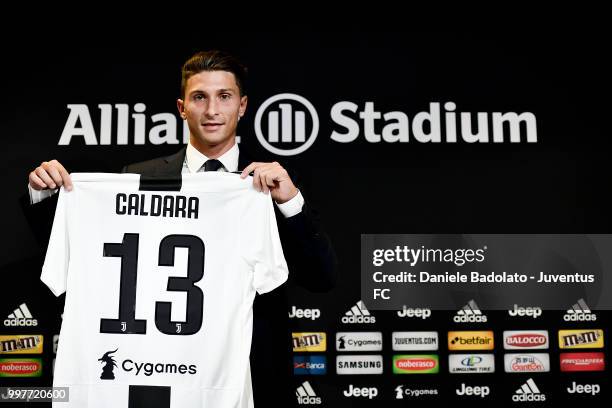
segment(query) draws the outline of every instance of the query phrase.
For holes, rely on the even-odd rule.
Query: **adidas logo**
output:
[[[470,300],[464,307],[457,312],[453,319],[454,322],[459,323],[487,322],[487,316],[483,314],[474,300]]]
[[[595,321],[597,318],[596,314],[592,313],[585,301],[581,297],[571,308],[567,310],[563,318],[564,321]]]
[[[33,318],[26,304],[22,303],[21,305],[10,314],[8,316],[4,321],[4,326],[13,327],[19,326],[20,327],[26,327],[37,326],[38,324],[37,320]]]
[[[303,405],[317,405],[321,404],[321,398],[317,396],[311,385],[306,380],[303,384],[296,389],[296,393],[298,404]]]
[[[545,394],[541,393],[534,381],[530,377],[515,393],[512,397],[512,401],[517,402],[527,402],[525,401],[534,402],[540,401],[542,402],[546,400]]]
[[[358,303],[345,313],[341,320],[342,323],[375,323],[375,317],[370,315],[370,313],[361,299]]]

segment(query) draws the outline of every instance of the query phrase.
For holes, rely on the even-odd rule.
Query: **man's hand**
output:
[[[72,188],[72,182],[69,174],[63,166],[63,165],[56,160],[51,160],[51,161],[40,163],[42,164],[29,173],[29,184],[34,190],[54,189],[63,185],[69,192]]]
[[[253,162],[242,171],[240,177],[245,178],[250,172],[254,172],[254,178],[253,182],[254,188],[267,194],[269,192],[276,203],[282,204],[290,200],[298,194],[298,190],[293,183],[285,169],[277,162],[267,163],[257,162]]]

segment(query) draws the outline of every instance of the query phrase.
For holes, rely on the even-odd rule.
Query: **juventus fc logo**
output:
[[[176,325],[177,329],[176,327],[176,332],[177,334],[181,332],[181,325],[182,324],[178,323]]]
[[[121,322],[121,331],[124,332],[126,331],[127,327],[126,322]]]

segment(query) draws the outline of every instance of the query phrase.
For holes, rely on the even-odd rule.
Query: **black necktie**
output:
[[[216,171],[222,167],[223,167],[222,163],[219,160],[215,159],[208,159],[204,164],[204,171]]]

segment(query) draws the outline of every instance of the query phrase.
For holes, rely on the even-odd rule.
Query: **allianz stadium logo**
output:
[[[326,123],[331,122],[331,132],[328,138],[337,143],[351,143],[361,139],[369,143],[459,143],[538,143],[536,116],[530,112],[458,112],[455,102],[430,102],[428,108],[412,115],[399,110],[384,112],[376,108],[375,102],[369,101],[358,103],[350,101],[338,101],[331,106]],[[99,104],[95,107],[84,104],[66,104],[69,111],[58,145],[67,145],[83,142],[87,145],[108,145],[183,144],[189,141],[189,129],[186,121],[180,120],[177,114],[166,112],[150,114],[144,102],[131,105],[122,103],[114,104]],[[301,154],[313,146],[320,134],[320,123],[319,112],[307,98],[293,93],[281,93],[270,97],[261,104],[256,112],[253,127],[258,141],[267,151],[280,156],[293,156]]]

